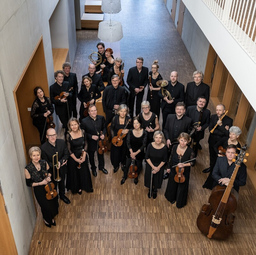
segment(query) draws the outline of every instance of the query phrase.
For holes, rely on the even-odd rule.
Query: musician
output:
[[[178,102],[183,102],[185,97],[184,92],[184,85],[179,82],[178,81],[178,72],[176,71],[172,71],[170,75],[170,80],[168,83],[167,87],[164,87],[170,94],[172,98],[172,99],[168,98],[167,96],[163,96],[161,90],[158,93],[159,97],[162,99],[161,106],[163,117],[163,124],[162,126],[164,129],[166,121],[168,115],[171,114],[175,114],[175,107]]]
[[[114,59],[112,55],[113,55],[113,50],[111,48],[107,48],[105,51],[105,57],[106,57],[102,64],[100,65],[101,69],[102,80],[105,82],[108,82],[109,72],[109,71],[113,66],[115,61],[114,60]]]
[[[73,194],[77,193],[81,196],[83,190],[87,192],[93,192],[91,177],[88,164],[87,148],[88,144],[87,143],[85,131],[80,129],[78,120],[75,118],[71,118],[68,123],[69,132],[66,139],[68,148],[70,155],[68,162],[67,186],[67,190],[71,190]]]
[[[134,108],[135,106],[135,116],[136,116],[140,113],[141,109],[141,103],[143,98],[144,92],[144,88],[147,86],[148,82],[148,68],[143,66],[143,61],[145,60],[141,57],[136,58],[136,66],[129,69],[128,75],[127,78],[127,82],[129,86],[130,94],[130,103],[129,101],[130,115],[134,117]],[[135,97],[136,99],[136,105],[134,106],[135,102]]]
[[[112,85],[106,87],[104,91],[102,101],[103,109],[106,115],[106,126],[110,123],[115,115],[115,113],[118,109],[121,104],[125,104],[126,102],[125,90],[124,87],[119,86],[120,80],[118,75],[113,75],[111,79]]]
[[[203,170],[204,174],[205,173],[211,172],[210,173],[206,181],[203,186],[203,188],[205,188],[212,189],[213,181],[211,174],[217,159],[217,155],[214,148],[217,142],[218,142],[223,138],[228,138],[229,136],[229,129],[232,125],[233,124],[233,120],[225,114],[226,110],[225,111],[225,106],[222,104],[220,104],[216,106],[216,114],[212,115],[211,117],[209,126],[210,134],[208,141],[209,145],[210,161],[210,167]],[[217,127],[214,129],[215,125]]]
[[[92,84],[96,85],[96,86],[100,92],[104,90],[105,87],[102,79],[101,74],[97,74],[96,72],[96,68],[94,64],[89,64],[88,69],[89,71],[90,72],[82,76],[82,80],[85,76],[91,78],[92,80]]]
[[[124,170],[124,174],[122,180],[121,179],[121,184],[122,186],[125,182],[127,178],[130,165],[131,165],[132,159],[135,160],[135,165],[136,163],[137,169],[138,177],[133,179],[136,186],[138,183],[138,179],[140,173],[142,169],[142,162],[145,157],[144,149],[145,149],[147,138],[147,134],[145,130],[142,127],[138,117],[134,117],[133,120],[133,129],[132,129],[128,132],[127,139],[127,143],[128,151],[127,155],[126,166]]]
[[[197,100],[197,105],[189,106],[186,111],[186,115],[192,119],[191,126],[191,135],[193,142],[193,149],[195,154],[195,158],[197,155],[198,149],[202,149],[200,142],[204,137],[204,134],[205,130],[209,125],[211,112],[207,109],[205,107],[206,103],[206,99],[202,96],[200,96]]]
[[[64,76],[64,81],[69,82],[69,86],[74,89],[73,90],[71,102],[71,108],[70,117],[71,115],[75,118],[77,118],[76,100],[77,99],[78,91],[78,83],[76,73],[74,73],[70,72],[71,68],[71,64],[69,62],[65,62],[64,64],[63,62],[62,68],[65,75]]]
[[[153,199],[156,199],[157,195],[157,189],[160,189],[162,185],[163,179],[164,167],[168,159],[168,150],[165,144],[165,140],[163,132],[158,130],[154,132],[154,136],[153,137],[154,141],[148,145],[146,155],[145,157],[146,161],[145,180],[144,184],[148,189],[149,187],[148,197],[151,198],[151,194],[153,195]]]
[[[184,207],[187,203],[187,198],[189,186],[190,172],[190,168],[195,164],[194,157],[194,153],[192,149],[188,145],[191,139],[187,133],[182,132],[178,138],[179,144],[173,146],[171,154],[168,162],[167,171],[170,174],[165,194],[166,199],[173,204],[176,202],[176,208],[180,208]],[[180,168],[184,168],[183,174],[186,180],[182,183],[175,182],[175,176]],[[189,160],[193,160],[191,162],[183,163]],[[177,169],[172,167],[177,165]]]
[[[147,101],[149,102],[151,107],[151,111],[157,115],[158,116],[160,116],[160,102],[161,98],[159,97],[158,93],[161,87],[156,84],[157,82],[158,81],[163,79],[161,75],[158,71],[159,67],[158,62],[158,60],[154,60],[154,61],[151,67],[151,71],[149,73],[149,89],[147,97]]]
[[[147,134],[147,142],[146,146],[148,146],[149,143],[153,142],[153,136],[155,131],[159,130],[160,127],[158,117],[156,114],[151,111],[150,103],[148,101],[144,101],[141,103],[141,107],[142,111],[138,116],[144,130],[146,130]]]
[[[25,171],[26,185],[29,187],[33,187],[34,193],[37,201],[40,206],[44,222],[47,227],[51,228],[51,226],[56,226],[56,222],[55,222],[54,218],[58,213],[58,200],[57,196],[53,199],[47,201],[45,187],[51,180],[51,174],[47,171],[49,170],[49,166],[45,160],[41,160],[41,152],[40,148],[35,146],[29,149],[29,154],[31,161],[25,168],[24,173]]]
[[[116,137],[118,133],[119,130],[122,129],[122,134],[127,135],[128,132],[131,127],[131,119],[128,115],[128,108],[125,104],[121,104],[118,109],[117,113],[112,120],[111,125],[111,134],[112,138]],[[113,171],[115,174],[118,170],[120,165],[120,163],[123,170],[125,168],[126,160],[127,148],[126,135],[123,139],[123,144],[120,146],[115,146],[112,142],[110,156],[112,166],[114,167]]]
[[[108,174],[108,172],[104,167],[105,162],[104,161],[104,154],[99,154],[98,151],[98,145],[99,139],[104,139],[105,137],[106,132],[105,119],[103,116],[97,115],[97,109],[95,105],[90,105],[88,110],[89,116],[83,119],[81,123],[81,128],[84,129],[87,136],[88,145],[88,149],[89,159],[93,176],[96,177],[97,175],[96,167],[94,159],[94,155],[97,150],[98,164],[98,169],[104,173],[104,174]]]
[[[198,97],[203,96],[206,98],[206,103],[205,108],[207,108],[209,102],[210,90],[209,86],[202,81],[203,79],[203,73],[200,71],[196,71],[193,73],[193,77],[194,81],[187,84],[185,98],[185,103],[187,107],[191,106],[192,105],[196,105],[196,104]]]
[[[105,53],[105,44],[102,42],[97,43],[97,46],[96,46],[98,50],[98,53],[101,55],[102,59],[98,66],[96,68],[97,74],[100,74],[101,71],[99,70],[101,69],[100,65],[104,62],[106,58]],[[94,64],[96,64],[95,62]]]
[[[124,72],[122,63],[122,59],[120,57],[116,57],[114,62],[114,66],[109,69],[108,80],[108,85],[112,85],[111,79],[114,74],[118,75],[120,80],[120,84],[118,85],[122,86],[124,85],[124,81],[123,76],[124,78]]]
[[[67,131],[67,123],[70,117],[72,102],[72,91],[73,91],[72,87],[70,87],[69,83],[64,81],[64,72],[60,70],[59,70],[54,73],[54,74],[56,82],[52,85],[50,87],[50,97],[51,101],[55,106],[56,113],[58,116],[65,130],[66,133]],[[60,95],[63,91],[66,97],[67,98],[60,98]]]
[[[33,125],[38,129],[40,137],[41,144],[43,144],[46,140],[45,133],[46,135],[47,123],[47,117],[49,117],[53,115],[54,109],[52,104],[49,98],[45,96],[43,88],[38,86],[34,90],[34,94],[36,98],[33,103],[31,109],[31,117],[33,120]]]
[[[234,170],[236,165],[235,166],[236,153],[237,147],[232,144],[227,146],[226,151],[226,157],[218,157],[212,173],[212,176],[215,182],[214,181],[213,187],[217,185],[228,186],[229,182]],[[247,174],[246,166],[242,163],[241,164],[239,170],[237,173],[234,183],[233,189],[237,192],[239,192],[239,188],[240,186],[244,186],[246,184]]]
[[[47,131],[46,136],[47,140],[41,147],[42,155],[42,159],[44,159],[48,164],[50,168],[50,172],[55,179],[57,176],[57,168],[59,168],[59,175],[61,179],[59,182],[53,181],[57,190],[58,187],[59,191],[59,196],[62,201],[67,204],[70,204],[70,200],[65,196],[65,182],[67,170],[67,161],[69,157],[69,152],[66,144],[64,140],[60,139],[57,139],[57,135],[55,129],[51,128],[50,127]],[[53,157],[58,151],[58,162],[53,162]],[[55,166],[55,171],[53,174],[53,163],[58,163],[58,166]]]
[[[101,97],[101,95],[96,85],[92,84],[92,80],[90,77],[86,76],[85,75],[82,79],[80,93],[79,91],[78,98],[81,102],[80,109],[80,121],[85,117],[89,116],[88,115],[88,106],[92,104],[95,104],[96,100]]]

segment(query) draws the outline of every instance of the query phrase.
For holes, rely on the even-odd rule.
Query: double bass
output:
[[[246,145],[242,147],[235,163],[235,168],[229,182],[228,186],[220,186],[218,185],[213,189],[208,201],[208,204],[204,204],[201,210],[197,219],[197,226],[202,233],[210,239],[212,238],[222,240],[226,239],[231,234],[233,230],[233,226],[235,218],[234,213],[237,207],[237,201],[235,197],[231,192],[237,173],[242,162],[246,162],[246,158],[244,161],[244,157],[250,155],[247,153],[245,153],[246,149]]]

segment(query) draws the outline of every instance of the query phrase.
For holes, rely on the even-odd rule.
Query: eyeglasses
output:
[[[49,137],[57,136],[57,134],[52,134],[54,135],[46,135]]]
[[[146,107],[142,107],[142,109],[148,109],[149,107],[147,105]]]

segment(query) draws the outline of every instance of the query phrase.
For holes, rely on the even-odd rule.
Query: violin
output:
[[[247,150],[245,145],[240,151],[240,152],[235,163],[235,168],[229,182],[228,186],[220,186],[218,185],[213,189],[208,201],[208,204],[204,204],[198,216],[197,221],[197,226],[202,233],[210,239],[212,238],[215,239],[223,240],[229,237],[233,230],[233,226],[235,218],[234,213],[237,207],[237,201],[235,197],[231,192],[238,171],[240,166],[243,161],[245,162],[244,157],[250,155],[244,152]]]
[[[132,159],[131,164],[129,168],[128,177],[133,179],[138,177],[138,169],[135,163],[135,159]]]
[[[56,125],[55,124],[53,121],[53,117],[54,116],[50,115],[46,117],[47,129],[52,128],[54,129]]]
[[[53,98],[56,100],[66,99],[68,97],[68,93],[69,92],[71,91],[72,89],[73,91],[73,87],[72,87],[68,90],[68,92],[67,92],[64,91],[62,92],[58,95]]]
[[[174,177],[174,181],[177,183],[184,183],[185,181],[185,176],[183,174],[185,169],[184,167],[180,168],[181,167],[176,166],[176,175]],[[178,163],[181,163],[181,155],[179,156],[179,160],[180,162]]]
[[[226,154],[226,148],[225,150],[223,146],[219,146],[218,149],[218,154],[222,155],[220,156],[225,156]]]
[[[124,82],[123,81],[124,73],[120,72],[124,69],[124,63],[122,63],[119,74],[120,84],[119,82],[120,87],[121,85],[122,87]]]
[[[103,76],[104,72],[104,68],[102,69],[101,70],[101,76]],[[106,60],[105,58],[101,64],[105,64]]]
[[[131,120],[132,119],[129,119],[124,128],[125,129],[119,129],[117,133],[117,136],[114,136],[112,139],[112,144],[117,147],[118,147],[122,146],[123,142],[123,140],[126,136],[127,135],[123,133],[123,130],[126,129]]]
[[[84,112],[83,113],[84,117],[86,117],[90,114],[88,114],[88,110],[90,103],[91,99],[92,101],[93,96],[93,92],[91,92],[90,95],[90,100],[86,103],[86,107],[84,107]]]
[[[85,152],[85,151],[83,150],[80,157],[80,159],[81,161],[83,156]],[[79,163],[77,167],[77,169],[81,169],[81,163]]]
[[[53,182],[49,182],[49,183],[45,185],[45,189],[47,193],[46,194],[46,198],[47,200],[51,200],[55,198],[58,194],[55,188],[55,186]],[[45,174],[46,176],[47,178],[47,173]]]
[[[107,142],[107,136],[105,136],[104,139],[101,139],[101,137],[98,143],[98,153],[101,155],[108,151]],[[100,135],[102,135],[102,130],[101,133]]]

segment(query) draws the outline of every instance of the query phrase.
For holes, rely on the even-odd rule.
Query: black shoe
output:
[[[211,169],[209,168],[211,167],[205,169],[201,172],[205,173],[209,173]]]
[[[171,204],[173,204],[177,201],[173,200],[175,201],[171,201]]]
[[[82,190],[78,191],[78,194],[81,195],[82,195]]]
[[[52,225],[55,226],[56,226],[56,224],[55,220],[53,220]]]
[[[166,172],[163,176],[163,178],[164,180],[169,178],[169,173]]]
[[[59,199],[63,200],[64,203],[69,204],[70,204],[70,200],[64,195],[63,195],[59,197],[61,198]]]
[[[156,199],[157,197],[157,191],[153,191],[153,199]]]
[[[126,179],[126,178],[123,177],[121,181],[121,185],[123,185],[125,183]]]
[[[94,177],[97,177],[97,171],[96,170],[92,170],[92,173]]]
[[[122,172],[123,171],[125,170],[125,165],[121,165]]]
[[[116,173],[119,169],[119,167],[117,167],[113,169],[113,172]]]
[[[51,228],[51,224],[50,224],[45,221],[44,222],[46,227]]]
[[[134,184],[137,185],[138,183],[138,177],[134,179]]]
[[[108,174],[108,171],[104,168],[101,170],[104,174]]]

